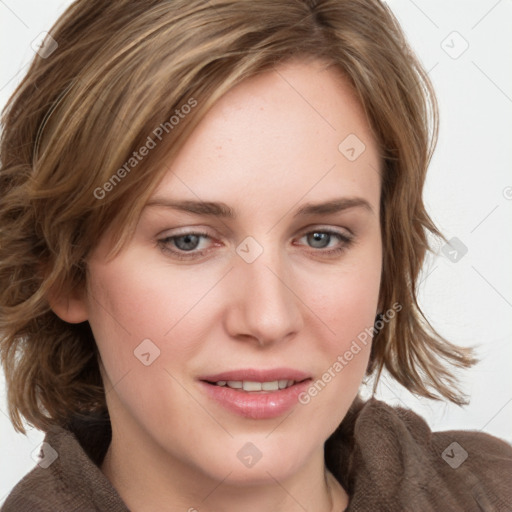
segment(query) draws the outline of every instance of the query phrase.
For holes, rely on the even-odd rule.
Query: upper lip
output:
[[[264,382],[271,382],[279,380],[291,380],[299,382],[312,377],[305,372],[299,370],[288,368],[277,368],[264,370],[262,369],[246,368],[248,369],[242,369],[227,371],[199,377],[199,380],[212,382],[225,381],[241,381]]]

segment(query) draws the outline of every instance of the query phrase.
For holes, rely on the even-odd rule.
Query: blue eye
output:
[[[353,235],[349,235],[344,233],[328,229],[321,230],[317,230],[311,231],[302,236],[301,238],[306,238],[308,246],[318,250],[313,253],[329,257],[338,255],[349,247],[353,241]],[[338,243],[331,249],[325,250],[334,239]]]
[[[332,233],[326,232],[315,231],[306,235],[308,243],[311,244],[312,247],[321,249],[328,246],[332,238]]]
[[[201,240],[202,239],[207,239],[211,238],[208,234],[200,232],[189,232],[180,235],[170,236],[164,238],[158,241],[158,244],[164,252],[169,253],[173,256],[179,259],[184,259],[202,256],[205,250],[200,251],[196,251]],[[171,248],[171,244],[175,247],[176,248]]]
[[[175,245],[179,249],[187,252],[196,249],[199,244],[201,235],[199,234],[188,233],[188,234],[183,235],[175,237],[172,237]]]

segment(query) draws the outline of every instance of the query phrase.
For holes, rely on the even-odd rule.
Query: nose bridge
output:
[[[272,236],[267,236],[264,243],[259,243],[250,236],[237,247],[237,257],[233,277],[237,290],[236,295],[239,302],[238,310],[240,315],[236,323],[239,334],[251,335],[256,338],[262,343],[277,341],[299,330],[301,326],[301,318],[299,305],[291,287],[291,269],[287,262],[287,256],[280,248],[277,243],[271,241]]]

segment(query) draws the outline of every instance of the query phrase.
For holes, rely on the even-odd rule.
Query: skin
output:
[[[294,60],[241,83],[220,99],[196,128],[151,198],[222,201],[236,211],[236,220],[188,213],[161,206],[146,207],[131,241],[119,255],[108,262],[109,232],[104,233],[88,261],[87,293],[57,298],[52,309],[68,322],[89,321],[99,349],[113,431],[112,442],[101,467],[131,511],[262,511],[343,510],[348,502],[347,493],[324,466],[324,443],[344,417],[357,393],[368,363],[370,344],[363,348],[308,405],[299,404],[279,418],[258,420],[241,417],[215,403],[203,393],[196,379],[200,376],[238,368],[272,368],[285,366],[309,372],[315,381],[344,353],[360,332],[372,325],[377,312],[382,255],[379,219],[380,182],[378,149],[361,107],[342,74],[316,60]],[[158,240],[196,230],[204,231],[212,238],[201,238],[193,250],[206,253],[181,261],[158,245]],[[354,207],[337,213],[293,217],[300,206],[339,198],[362,198],[372,208]],[[367,148],[355,161],[349,161],[337,147],[350,134],[356,134]],[[161,355],[146,367],[133,352],[147,337],[159,348]],[[264,249],[254,262],[248,264],[235,250],[248,235]],[[259,462],[249,469],[237,458],[238,450],[249,441],[263,453]],[[315,242],[311,234],[327,229],[352,237],[352,243],[347,244],[334,235]],[[184,239],[167,240],[166,247],[179,251]],[[326,256],[326,250],[345,247],[340,253]]]

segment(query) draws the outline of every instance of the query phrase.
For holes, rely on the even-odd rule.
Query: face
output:
[[[226,94],[207,114],[173,162],[143,211],[133,239],[120,254],[108,262],[109,237],[105,234],[88,260],[87,294],[80,303],[92,328],[101,357],[108,405],[115,434],[129,445],[132,458],[189,474],[241,482],[269,480],[268,473],[281,480],[301,471],[313,460],[323,459],[323,443],[343,419],[358,390],[368,362],[371,343],[354,345],[358,335],[373,324],[377,309],[382,257],[379,218],[380,181],[377,148],[360,105],[342,75],[316,61],[295,61],[245,81]]]

